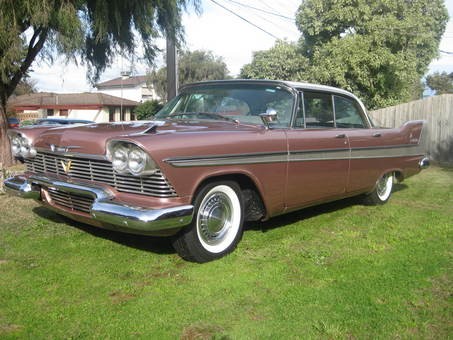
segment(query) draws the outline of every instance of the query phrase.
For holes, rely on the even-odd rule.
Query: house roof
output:
[[[51,93],[37,93],[18,96],[10,99],[9,106],[15,108],[16,110],[22,108],[46,108],[51,109],[55,108],[66,109],[73,109],[77,108],[81,109],[85,108],[86,109],[99,108],[109,106],[114,106],[135,107],[141,103],[134,101],[101,93],[67,93],[63,94]]]
[[[114,88],[121,87],[121,86],[125,88],[130,87],[135,87],[139,85],[145,84],[147,80],[147,76],[143,75],[139,76],[133,76],[125,78],[120,77],[100,83],[96,84],[97,89]]]

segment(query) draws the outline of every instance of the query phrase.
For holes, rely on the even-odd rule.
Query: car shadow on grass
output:
[[[172,246],[170,237],[155,237],[142,235],[138,235],[104,229],[75,221],[62,215],[60,215],[44,207],[37,207],[33,209],[34,213],[41,217],[49,220],[55,223],[63,223],[69,226],[80,230],[96,237],[102,238],[125,246],[140,250],[151,252],[158,254],[174,254],[175,252]]]
[[[55,223],[62,223],[90,234],[125,246],[140,250],[151,252],[158,254],[174,254],[175,251],[171,243],[171,237],[154,237],[150,236],[129,234],[95,227],[80,222],[74,221],[64,216],[58,214],[44,207],[36,207],[32,211],[39,216]],[[272,218],[264,222],[247,222],[245,226],[245,230],[255,230],[264,232],[300,221],[312,218],[322,214],[337,211],[355,205],[363,205],[362,195],[357,197],[348,198],[306,208]],[[393,191],[396,192],[407,189],[407,185],[399,183],[394,185]]]
[[[356,196],[309,207],[289,213],[275,217],[263,222],[247,222],[245,225],[245,230],[252,230],[266,232],[276,228],[295,223],[299,221],[305,220],[324,214],[344,209],[356,205],[367,206],[363,201],[364,195]],[[407,184],[397,183],[393,187],[393,193],[404,190],[408,188]]]

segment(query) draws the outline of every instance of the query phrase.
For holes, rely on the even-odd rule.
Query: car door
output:
[[[335,126],[334,104],[332,94],[328,92],[305,91],[300,94],[299,106],[292,128],[287,132],[289,156],[286,197],[287,210],[293,210],[305,206],[343,196],[345,194],[349,168],[350,147],[347,135],[343,129]]]
[[[399,142],[398,137],[393,130],[382,128],[378,129],[372,128],[370,123],[367,118],[363,108],[355,98],[341,95],[334,95],[334,103],[337,128],[342,128],[348,137],[351,149],[351,155],[349,175],[347,190],[350,194],[361,192],[372,188],[376,182],[388,165],[388,160],[385,160],[391,150],[392,145]]]

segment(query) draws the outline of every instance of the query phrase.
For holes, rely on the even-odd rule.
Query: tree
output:
[[[178,41],[182,38],[181,13],[189,3],[193,3],[197,8],[199,0],[154,1],[144,0],[125,1],[120,0],[1,0],[0,5],[0,75],[0,137],[1,141],[0,152],[0,163],[7,165],[12,162],[6,131],[6,122],[5,109],[7,101],[36,58],[42,58],[52,62],[54,56],[63,55],[68,59],[86,63],[88,70],[88,77],[92,82],[96,81],[107,66],[111,64],[114,56],[120,52],[126,55],[134,55],[139,48],[143,50],[143,57],[151,63],[158,51],[153,41],[160,35],[174,36]]]
[[[431,60],[437,56],[439,43],[448,19],[448,14],[443,0],[304,0],[300,6],[296,15],[296,23],[302,35],[297,48],[285,46],[279,42],[269,51],[257,53],[250,65],[245,65],[241,74],[259,78],[274,77],[291,80],[304,80],[343,88],[359,95],[369,108],[382,107],[409,100],[419,86],[420,80],[425,73]],[[274,72],[270,70],[287,58],[286,64],[290,72]]]
[[[426,83],[429,88],[436,92],[436,96],[437,95],[448,93],[453,93],[453,73],[452,71],[449,75],[447,72],[438,73],[440,72],[436,72],[426,77]]]
[[[26,94],[29,94],[37,92],[36,89],[36,81],[33,80],[27,77],[24,77],[18,84],[15,89],[13,93],[13,95],[18,96]]]
[[[158,100],[149,100],[142,103],[136,107],[134,111],[138,120],[148,119],[156,114],[163,106]]]
[[[443,0],[394,0],[390,1],[374,0],[341,0],[335,1],[305,0],[299,8],[296,19],[298,27],[302,34],[303,53],[310,61],[308,79],[348,89],[359,94],[371,108],[392,105],[410,98],[414,86],[427,70],[430,61],[437,56],[439,43],[448,19],[448,14]]]
[[[246,65],[241,69],[240,76],[241,78],[250,79],[269,79],[294,80],[302,80],[304,72],[306,71],[308,60],[304,57],[300,55],[299,49],[296,43],[279,40],[271,49],[263,51],[254,52],[252,62]]]
[[[182,85],[198,81],[209,80],[216,80],[229,78],[227,66],[221,57],[216,56],[210,51],[195,50],[197,51],[178,51],[178,80],[180,85]],[[149,81],[153,85],[156,92],[161,98],[165,99],[167,95],[166,72],[166,66],[148,75]]]

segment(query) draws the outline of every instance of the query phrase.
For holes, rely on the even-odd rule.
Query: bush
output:
[[[164,105],[157,100],[150,100],[144,102],[138,106],[137,106],[135,110],[136,118],[137,120],[141,120],[148,119],[156,114],[163,106]]]

